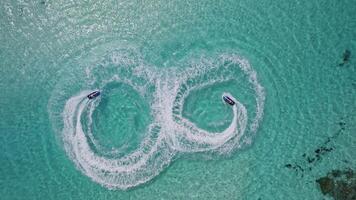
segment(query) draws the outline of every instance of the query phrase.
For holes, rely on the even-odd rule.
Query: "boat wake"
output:
[[[58,93],[52,94],[57,96],[62,94],[62,98],[51,98],[49,109],[54,126],[57,127],[66,152],[79,170],[96,182],[110,189],[128,189],[146,182],[158,175],[179,154],[202,153],[224,155],[229,155],[236,150],[250,143],[257,130],[263,115],[263,111],[265,96],[263,87],[258,82],[256,73],[247,61],[236,55],[221,55],[214,59],[203,59],[192,61],[187,69],[178,68],[165,70],[156,70],[141,63],[119,63],[115,55],[115,62],[107,62],[89,70],[89,77],[93,79],[87,87],[95,87],[101,89],[111,82],[116,82],[128,85],[138,92],[150,107],[151,122],[145,130],[142,140],[137,148],[130,152],[117,152],[119,156],[105,156],[94,151],[93,146],[100,150],[100,144],[95,138],[91,128],[95,122],[92,118],[92,114],[100,103],[100,98],[88,100],[87,95],[92,91],[84,90],[73,96],[65,95],[65,86],[61,86]],[[226,94],[236,103],[228,108],[232,108],[232,119],[226,128],[222,131],[212,132],[200,127],[185,116],[183,107],[188,96],[194,91],[203,90],[208,87],[229,82],[232,92]],[[236,92],[245,88],[249,89],[253,92],[245,93],[253,96],[253,104],[244,105],[234,95],[244,95]],[[87,114],[88,120],[83,120]],[[62,101],[62,104],[55,101]]]

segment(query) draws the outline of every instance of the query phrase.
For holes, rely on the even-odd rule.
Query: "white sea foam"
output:
[[[173,155],[170,151],[170,149],[165,147],[165,143],[160,135],[155,141],[144,141],[140,148],[134,152],[119,159],[109,159],[95,154],[91,149],[88,143],[88,139],[83,131],[82,125],[80,120],[84,109],[88,105],[88,101],[86,98],[87,90],[69,99],[65,106],[63,118],[64,122],[63,136],[65,148],[68,154],[80,170],[95,181],[104,185],[110,188],[119,188],[124,189],[146,182],[159,173],[165,165],[169,163]],[[149,136],[146,140],[150,140]]]
[[[178,153],[211,152],[222,154],[229,154],[240,147],[244,141],[251,141],[251,137],[255,134],[262,118],[265,96],[263,87],[259,84],[256,73],[247,61],[235,55],[222,55],[217,59],[203,59],[193,63],[188,69],[153,70],[144,66],[142,62],[138,64],[131,62],[128,57],[115,53],[111,60],[114,67],[121,63],[116,74],[110,74],[110,78],[102,78],[99,84],[101,88],[112,81],[128,84],[143,96],[151,95],[152,99],[148,101],[151,107],[152,122],[149,126],[140,145],[136,150],[118,158],[109,158],[94,152],[89,142],[100,150],[100,143],[96,141],[91,128],[93,123],[92,114],[96,107],[100,104],[100,100],[89,101],[86,96],[90,91],[83,91],[67,100],[62,113],[63,127],[61,133],[65,150],[70,158],[80,170],[94,181],[112,189],[126,189],[147,182],[159,174],[172,160]],[[225,81],[238,79],[236,75],[241,73],[248,78],[248,83],[254,92],[255,100],[255,112],[249,125],[248,114],[249,110],[239,100],[234,98],[232,94],[227,93],[237,103],[232,107],[233,115],[230,125],[224,130],[218,133],[211,132],[200,128],[183,116],[183,106],[188,95],[194,90],[203,88],[208,85],[218,84]],[[82,114],[88,109],[86,125],[87,129],[83,128]],[[249,137],[242,142],[241,138],[249,132]],[[120,147],[112,151],[120,151]],[[129,67],[122,63],[129,63]],[[139,78],[145,81],[138,82]],[[125,71],[125,67],[131,68]]]

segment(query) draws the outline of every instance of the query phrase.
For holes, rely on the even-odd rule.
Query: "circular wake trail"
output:
[[[174,130],[175,133],[170,135],[173,136],[170,139],[173,148],[181,152],[202,152],[218,150],[220,154],[227,153],[234,149],[230,146],[228,150],[221,148],[225,145],[229,143],[227,142],[234,139],[236,144],[244,132],[247,124],[247,111],[245,107],[230,94],[228,94],[235,102],[235,106],[232,106],[233,114],[233,118],[230,124],[224,131],[216,133],[217,132],[210,132],[202,129],[198,127],[193,123],[186,119],[181,116],[176,116],[175,120],[179,123],[175,123],[174,129],[170,126],[170,130]]]
[[[222,55],[218,61],[213,61],[207,60],[199,62],[193,70],[188,70],[187,76],[177,81],[179,86],[170,89],[174,93],[170,95],[175,97],[173,104],[170,108],[173,110],[171,118],[165,117],[163,121],[174,121],[167,124],[175,124],[169,129],[174,131],[174,134],[170,134],[170,143],[173,148],[181,152],[215,152],[219,154],[228,154],[241,147],[243,143],[250,143],[252,137],[257,130],[260,121],[263,115],[263,111],[265,95],[263,88],[258,82],[256,73],[252,68],[247,61],[236,56]],[[232,107],[233,111],[233,118],[229,126],[223,132],[214,133],[204,130],[198,127],[194,123],[183,117],[183,106],[188,95],[195,90],[204,89],[205,87],[233,80],[238,81],[237,74],[242,72],[254,89],[256,112],[252,120],[248,131],[250,135],[246,137],[246,130],[248,121],[247,108],[229,93],[223,93],[233,98],[236,104]],[[244,140],[242,142],[242,136],[245,136]]]
[[[119,159],[110,159],[96,155],[91,149],[87,140],[88,139],[83,131],[81,120],[82,113],[88,104],[86,96],[90,91],[83,91],[80,94],[69,99],[66,103],[63,114],[64,125],[63,132],[64,145],[65,149],[78,168],[95,181],[104,185],[110,188],[115,188],[126,189],[148,181],[158,174],[170,161],[174,154],[167,147],[160,135],[154,142],[150,138],[146,138],[139,149],[132,153]]]

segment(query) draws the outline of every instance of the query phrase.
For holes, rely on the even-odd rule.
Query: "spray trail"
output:
[[[127,56],[125,62],[121,62],[116,52],[115,57],[115,63],[106,63],[105,68],[88,72],[90,77],[94,77],[100,89],[112,82],[117,82],[129,85],[148,101],[151,111],[152,121],[145,130],[144,136],[138,148],[130,152],[123,152],[119,149],[112,150],[125,155],[118,157],[109,157],[96,153],[92,148],[90,143],[100,150],[100,144],[96,140],[91,128],[95,122],[92,118],[92,114],[100,103],[100,98],[90,102],[85,96],[91,91],[86,90],[67,99],[60,114],[63,125],[60,133],[66,153],[81,172],[89,177],[94,181],[110,189],[127,189],[149,181],[160,173],[179,153],[216,153],[222,155],[228,155],[247,144],[256,132],[263,115],[263,111],[265,95],[263,88],[258,82],[256,73],[247,61],[235,55],[222,55],[215,59],[204,59],[193,62],[189,68],[184,70],[175,69],[163,70],[155,70],[144,65],[142,61],[137,62],[127,62]],[[187,98],[193,91],[203,89],[208,86],[220,84],[230,80],[241,83],[246,80],[245,86],[252,89],[255,101],[254,108],[248,107],[234,97],[235,93],[229,94],[237,104],[231,107],[233,116],[229,124],[223,131],[213,132],[198,127],[195,123],[184,117],[183,107]],[[83,113],[87,113],[88,121],[82,120]]]

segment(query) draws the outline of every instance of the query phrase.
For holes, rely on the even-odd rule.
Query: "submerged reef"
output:
[[[347,168],[343,170],[337,169],[329,171],[326,176],[318,178],[316,181],[313,177],[313,181],[311,183],[315,181],[319,186],[320,190],[323,195],[329,196],[336,200],[356,200],[356,175],[355,171],[351,168]],[[292,170],[302,177],[307,173],[311,171],[315,167],[316,167],[318,162],[322,160],[323,156],[335,150],[335,146],[331,144],[333,144],[336,139],[346,131],[347,127],[345,120],[345,118],[341,118],[339,122],[337,122],[338,129],[331,136],[327,137],[323,143],[312,151],[303,153],[301,160],[290,163],[285,164],[284,167]],[[339,160],[348,165],[350,164],[350,160]]]
[[[343,66],[349,62],[351,55],[351,51],[347,49],[346,49],[343,54],[343,58],[342,56],[343,60],[342,58],[342,63],[339,64],[339,66]]]
[[[356,173],[351,169],[348,169],[344,170],[333,170],[327,173],[327,175],[316,180],[320,187],[320,189],[323,195],[328,195],[332,197],[336,200],[356,200]]]
[[[311,171],[315,164],[321,160],[323,156],[329,153],[335,149],[336,148],[332,146],[329,144],[345,131],[346,127],[346,122],[342,119],[337,123],[339,127],[337,131],[331,136],[326,138],[326,139],[319,147],[315,148],[313,152],[305,153],[301,154],[303,158],[301,162],[296,162],[292,164],[291,163],[285,164],[286,168],[294,170],[295,172],[299,174],[303,177],[306,170]]]

